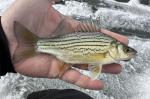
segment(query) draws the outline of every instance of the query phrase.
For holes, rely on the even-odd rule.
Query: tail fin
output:
[[[38,39],[38,37],[31,32],[22,25],[20,23],[16,22],[15,22],[14,26],[14,30],[15,34],[18,44],[13,57],[13,62],[16,62],[14,63],[21,61],[19,60],[23,60],[33,56],[36,54],[35,49],[35,45]]]

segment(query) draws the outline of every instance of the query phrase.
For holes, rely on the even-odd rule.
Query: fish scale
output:
[[[89,49],[86,51],[92,50],[90,51],[96,52],[101,50],[101,51],[107,48],[108,48],[108,47],[112,41],[113,41],[115,40],[105,35],[98,33],[100,32],[94,33],[88,33],[80,32],[82,33],[67,34],[64,36],[65,35],[61,36],[60,36],[56,38],[52,38],[45,40],[40,40],[37,42],[37,46],[41,47],[39,51],[52,49],[59,49],[66,50],[64,49],[71,51],[71,50],[74,51],[78,51],[78,53],[80,49]]]
[[[93,33],[83,32],[79,32],[77,33],[72,33],[68,34],[70,33],[63,35],[48,39],[42,39],[41,38],[40,43],[53,42],[67,41],[74,40],[91,40],[89,39],[96,40],[101,40],[99,39],[107,41],[111,39],[113,39],[108,36],[104,34],[97,32]]]

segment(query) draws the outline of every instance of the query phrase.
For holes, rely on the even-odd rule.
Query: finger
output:
[[[91,89],[96,90],[103,89],[104,87],[104,85],[102,81],[98,80],[92,80],[90,77],[83,75],[77,71],[73,69],[71,69],[67,71],[66,72],[62,77],[61,79],[67,82],[74,84],[83,88]]]
[[[110,35],[112,37],[125,44],[128,44],[128,37],[115,33],[104,29],[101,29],[101,32],[105,34]]]
[[[102,71],[104,73],[106,73],[117,74],[121,72],[122,68],[120,64],[118,64],[112,63],[114,64],[105,65],[103,66]],[[80,68],[78,69],[88,70],[88,64],[75,64],[77,65],[73,65],[73,67]]]
[[[102,72],[106,73],[117,74],[121,72],[122,70],[122,68],[120,64],[119,64],[113,63],[115,64],[105,65],[103,66],[102,71]]]

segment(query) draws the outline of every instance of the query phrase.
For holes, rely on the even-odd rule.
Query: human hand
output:
[[[15,52],[18,45],[17,39],[14,32],[14,24],[16,20],[18,22],[31,31],[31,32],[40,37],[46,37],[44,38],[50,37],[56,33],[63,32],[71,32],[81,23],[77,21],[65,16],[61,14],[52,7],[54,0],[16,0],[14,4],[6,11],[2,17],[2,24],[10,45],[10,50],[12,58],[14,55],[15,57]],[[66,70],[64,74],[61,77],[59,76],[61,72],[62,62],[61,62],[53,56],[51,55],[41,54],[39,54],[24,60],[20,60],[19,62],[15,63],[14,62],[14,66],[15,70],[21,74],[33,77],[54,78],[58,78],[70,83],[72,83],[81,87],[91,89],[102,89],[104,85],[102,81],[98,80],[93,80],[90,78],[86,76],[71,68]],[[121,66],[118,64],[110,64],[112,65],[107,65],[102,67],[102,72],[116,74],[121,72]],[[124,43],[127,44],[128,42],[128,38],[111,32],[106,30],[100,30],[104,33],[112,36]],[[87,68],[86,65],[79,65],[75,67],[82,68]]]

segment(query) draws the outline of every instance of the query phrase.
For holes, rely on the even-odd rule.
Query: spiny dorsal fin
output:
[[[38,39],[39,38],[27,29],[21,24],[17,22],[15,22],[14,25],[14,30],[18,45],[17,43],[17,47],[14,53],[13,58],[13,62],[19,62],[21,60],[31,57],[35,55],[35,45]]]
[[[69,21],[66,19],[62,20],[55,30],[51,35],[51,37],[57,37],[57,36],[72,32],[74,29],[74,32],[99,32],[100,31],[99,26],[100,28],[99,24],[100,26],[99,22],[100,24],[99,20],[95,20],[97,19],[93,20],[91,17],[90,19],[86,19],[80,20],[81,24],[80,22],[79,24],[75,29],[71,27]]]
[[[99,22],[100,24],[99,20],[94,19],[96,20],[94,20],[91,18],[87,19],[82,19],[80,24],[79,24],[75,30],[75,32],[99,32],[100,28],[100,26]]]

